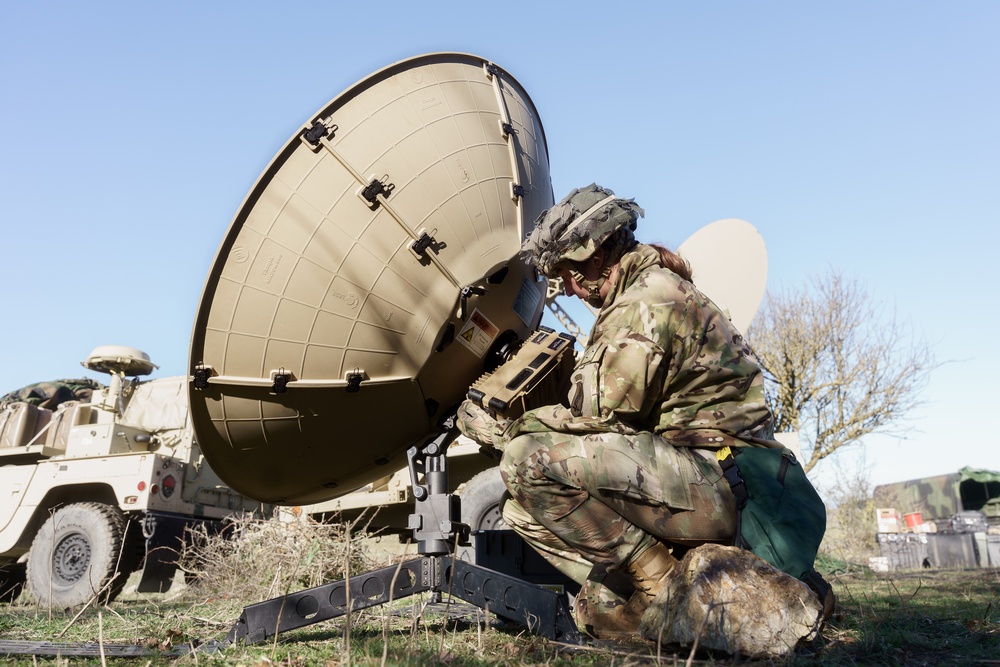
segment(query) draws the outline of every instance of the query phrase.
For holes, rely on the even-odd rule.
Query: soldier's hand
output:
[[[458,409],[456,422],[459,429],[466,436],[483,446],[491,449],[495,447],[494,434],[504,431],[510,420],[497,420],[482,407],[470,400],[465,400]]]

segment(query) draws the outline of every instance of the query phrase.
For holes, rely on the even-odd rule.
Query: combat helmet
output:
[[[556,278],[560,268],[568,268],[575,279],[591,294],[587,299],[593,306],[601,306],[601,300],[598,294],[610,271],[611,265],[624,252],[636,244],[633,233],[637,226],[638,218],[644,216],[644,211],[631,199],[617,198],[613,191],[593,183],[585,187],[575,189],[557,204],[543,212],[536,221],[534,229],[521,246],[521,258],[533,265],[546,277]],[[613,238],[615,242],[602,275],[598,280],[588,281],[568,263],[584,261],[593,255],[607,241]]]

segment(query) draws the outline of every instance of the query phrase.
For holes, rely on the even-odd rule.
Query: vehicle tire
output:
[[[483,530],[498,530],[506,527],[501,514],[501,501],[506,489],[498,467],[494,467],[478,473],[466,482],[460,494],[462,522],[470,526],[472,531]]]
[[[105,504],[88,502],[67,505],[56,511],[43,525],[33,540],[27,564],[27,581],[29,593],[38,604],[59,608],[69,608],[83,604],[98,596],[103,600],[111,600],[121,591],[132,569],[134,549],[125,543],[128,536],[126,518],[117,508]]]
[[[26,577],[25,565],[21,564],[11,564],[4,566],[0,566],[0,603],[10,603],[15,601],[22,591]]]

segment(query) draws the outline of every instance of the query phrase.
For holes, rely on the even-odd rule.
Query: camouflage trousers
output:
[[[672,446],[667,440],[650,433],[623,435],[614,433],[572,434],[548,432],[519,435],[505,448],[499,468],[511,496],[503,506],[503,519],[549,562],[579,584],[615,571],[659,540],[670,546],[693,546],[709,542],[730,542],[735,530],[735,501],[712,451]]]

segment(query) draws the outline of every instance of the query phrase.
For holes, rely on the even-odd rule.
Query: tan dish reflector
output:
[[[480,57],[443,52],[417,57],[388,66],[347,89],[314,115],[274,158],[248,195],[225,236],[208,277],[193,329],[190,354],[190,401],[194,427],[209,463],[235,490],[262,501],[286,504],[314,503],[340,496],[405,465],[405,450],[430,436],[506,342],[525,339],[539,325],[546,284],[516,258],[520,243],[539,214],[553,203],[547,148],[538,114],[528,95],[510,74]]]

